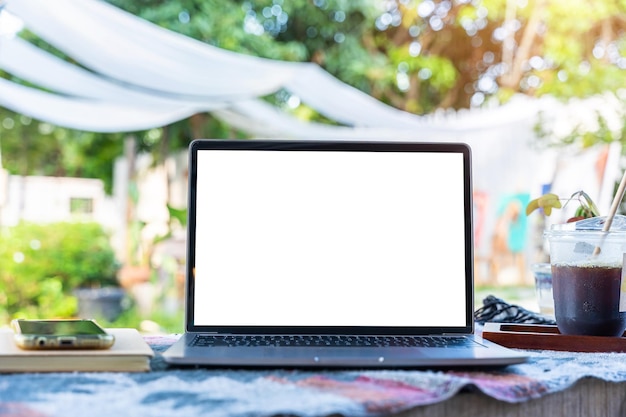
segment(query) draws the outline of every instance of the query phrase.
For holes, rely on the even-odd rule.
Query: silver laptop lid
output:
[[[426,334],[469,333],[473,330],[472,219],[470,148],[465,144],[433,143],[224,140],[197,140],[190,147],[189,203],[186,330],[194,332],[258,333]]]

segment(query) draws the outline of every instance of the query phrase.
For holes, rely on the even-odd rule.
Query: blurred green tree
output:
[[[116,286],[118,265],[107,234],[98,223],[54,223],[45,225],[21,223],[17,226],[1,231],[0,236],[0,313],[0,323],[5,323],[8,319],[16,317],[70,317],[76,313],[77,303],[71,292],[77,288],[86,288]]]
[[[438,109],[479,107],[492,101],[505,102],[515,93],[537,96],[547,94],[566,99],[621,89],[626,64],[626,0],[598,0],[592,4],[582,0],[289,0],[107,0],[113,4],[161,26],[224,49],[273,59],[316,62],[340,79],[393,106],[417,114],[426,114]],[[121,135],[87,134],[39,123],[2,109],[0,113],[0,134],[4,165],[13,173],[95,176],[110,182],[112,158],[122,153]],[[245,136],[205,113],[166,127],[143,132],[133,132],[140,150],[149,150],[160,156],[187,146],[193,137],[241,137]],[[289,93],[281,91],[267,99],[278,105],[287,105]],[[301,117],[324,120],[303,105],[294,111]]]
[[[490,100],[505,102],[514,92],[534,96],[548,94],[562,98],[583,97],[620,88],[626,64],[624,53],[626,37],[626,3],[622,1],[600,0],[592,4],[579,0],[438,0],[395,0],[386,2],[386,10],[376,21],[377,28],[386,35],[377,37],[380,50],[384,51],[397,70],[397,91],[391,88],[387,90],[391,100],[396,106],[418,113],[429,112],[439,108],[460,108],[477,107]]]

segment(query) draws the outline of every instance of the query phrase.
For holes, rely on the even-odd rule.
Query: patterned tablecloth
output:
[[[532,351],[527,363],[489,371],[477,370],[417,371],[390,370],[372,371],[233,370],[167,368],[159,354],[175,340],[174,336],[162,337],[146,336],[147,341],[157,354],[151,363],[152,371],[147,373],[88,373],[10,374],[0,375],[0,416],[29,416],[88,417],[129,415],[146,417],[153,416],[271,416],[275,415],[318,416],[337,414],[348,416],[374,416],[385,415],[445,400],[464,390],[478,390],[498,400],[514,403],[527,401],[568,388],[581,378],[592,377],[615,382],[626,381],[626,354],[592,354],[544,351]]]

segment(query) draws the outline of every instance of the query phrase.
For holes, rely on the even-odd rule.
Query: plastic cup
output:
[[[622,336],[626,327],[626,296],[622,294],[622,271],[626,249],[626,232],[622,231],[611,232],[583,229],[554,228],[546,233],[549,242],[555,315],[556,323],[561,334],[574,335],[609,336]]]
[[[552,282],[552,275],[550,263],[536,263],[531,266],[531,269],[534,276],[538,304],[540,313],[546,316],[554,317],[554,306]]]

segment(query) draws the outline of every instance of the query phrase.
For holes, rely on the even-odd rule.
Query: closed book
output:
[[[75,371],[98,372],[142,372],[150,370],[150,358],[155,354],[136,329],[124,328],[105,329],[116,337],[112,348],[104,349],[23,350],[15,344],[12,331],[0,331],[0,373],[21,372],[71,372]]]

